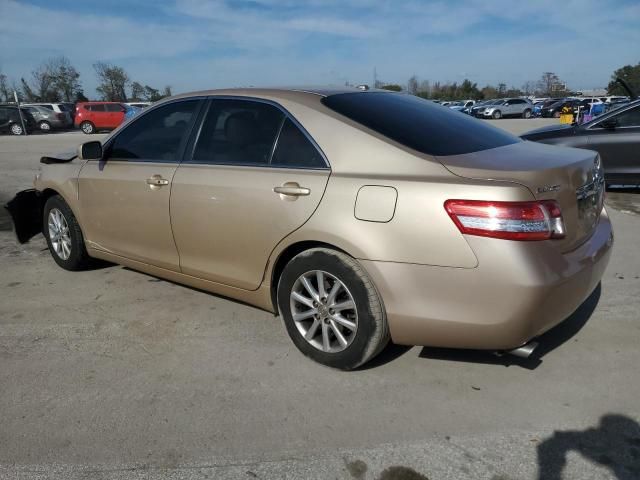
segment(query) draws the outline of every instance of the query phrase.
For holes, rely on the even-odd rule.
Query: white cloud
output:
[[[370,82],[374,65],[384,80],[404,83],[412,73],[433,81],[459,80],[462,70],[480,84],[502,81],[518,86],[527,80],[536,80],[544,69],[555,71],[577,89],[605,84],[614,68],[638,61],[640,5],[609,0],[528,1],[498,0],[436,1],[312,0],[304,3],[294,0],[253,0],[254,6],[216,0],[180,0],[158,7],[165,18],[131,18],[102,6],[100,15],[58,10],[53,2],[50,7],[39,7],[11,0],[1,0],[0,43],[5,47],[0,55],[0,67],[11,77],[27,76],[34,67],[49,56],[64,54],[79,67],[88,92],[96,85],[91,65],[98,60],[113,62],[125,67],[133,79],[159,87],[171,83],[176,91],[229,85]]]

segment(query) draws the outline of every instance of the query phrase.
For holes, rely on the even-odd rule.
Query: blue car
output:
[[[124,120],[125,122],[129,120],[138,114],[142,109],[140,108],[128,105],[124,104],[126,105],[123,105],[125,109],[125,113]]]

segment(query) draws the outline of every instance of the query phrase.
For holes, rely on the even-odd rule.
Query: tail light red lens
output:
[[[464,234],[512,240],[527,241],[565,238],[565,229],[561,211],[557,202],[552,200],[525,202],[502,202],[467,200],[447,200],[444,205],[446,210],[460,231]]]

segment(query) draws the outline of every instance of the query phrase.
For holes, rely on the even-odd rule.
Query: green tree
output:
[[[168,86],[165,86],[162,94],[162,98],[169,97],[173,96],[171,86],[167,85]]]
[[[614,71],[611,82],[609,83],[607,88],[610,95],[628,95],[628,93],[620,84],[616,82],[616,78],[620,78],[626,81],[632,90],[636,95],[640,95],[640,62],[636,65],[626,65]]]
[[[114,101],[127,102],[126,88],[129,83],[129,76],[123,68],[115,65],[103,62],[98,62],[93,65],[99,82],[96,90],[101,96],[104,101]]]
[[[402,91],[402,87],[400,85],[396,84],[386,84],[379,87],[386,90],[399,92]]]

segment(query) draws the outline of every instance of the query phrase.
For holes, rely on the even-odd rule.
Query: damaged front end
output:
[[[27,189],[17,193],[14,198],[4,206],[9,212],[13,222],[14,228],[18,241],[23,244],[27,242],[36,235],[42,232],[42,196],[40,192],[34,189]]]

